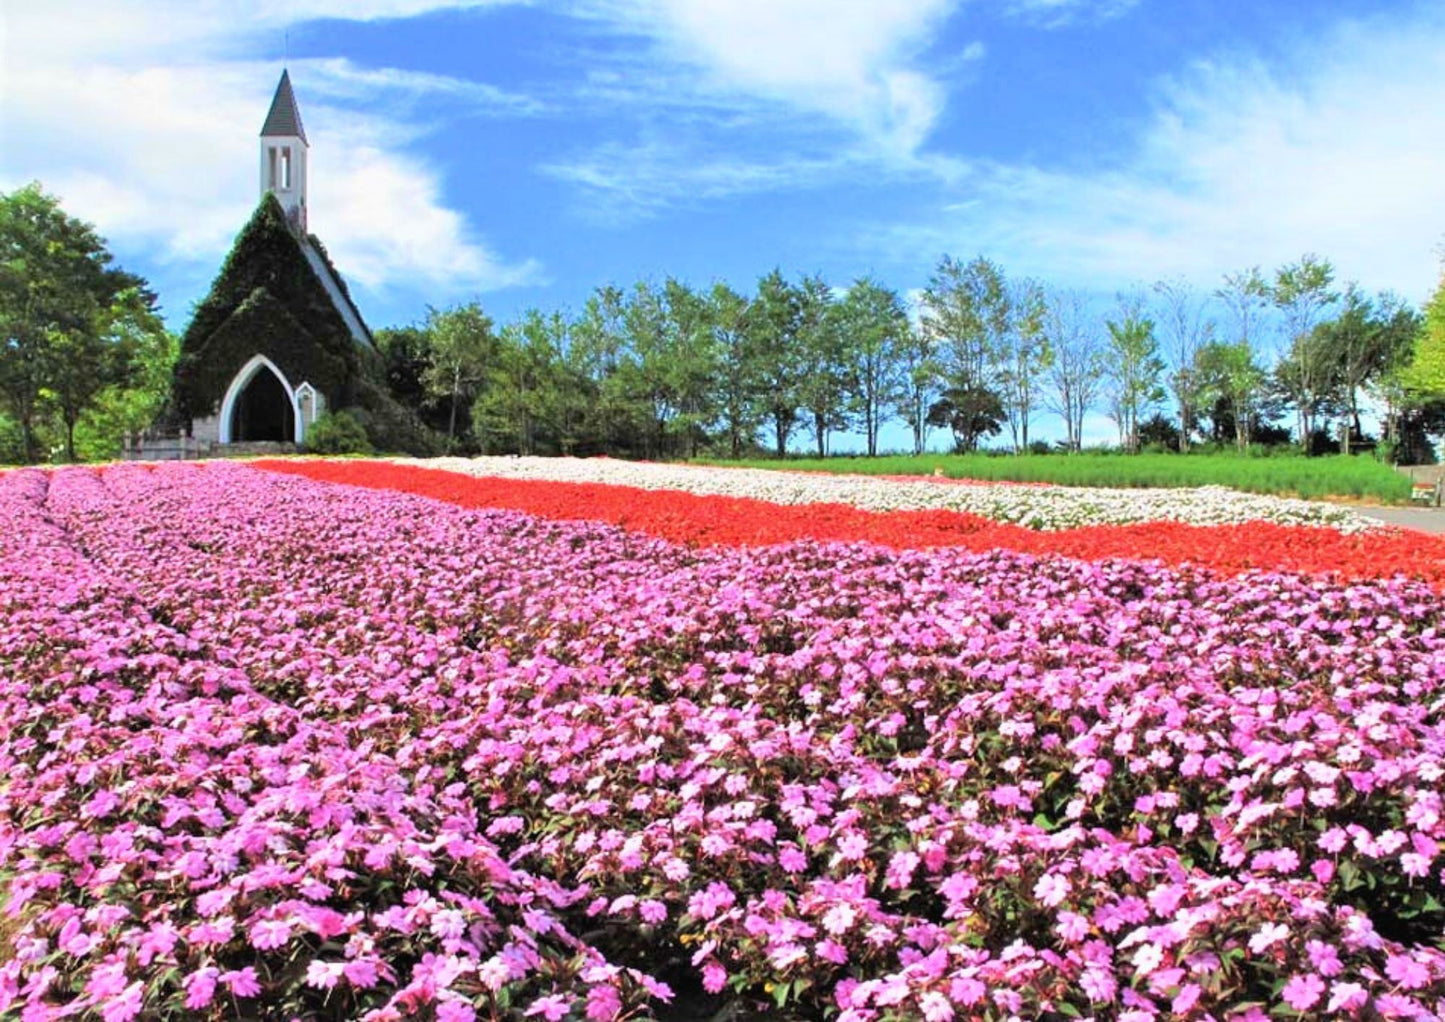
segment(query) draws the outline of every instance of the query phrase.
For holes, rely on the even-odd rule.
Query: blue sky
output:
[[[128,0],[124,3],[50,0],[0,11],[0,189],[37,179],[105,234],[120,262],[154,282],[171,326],[181,328],[257,198],[257,135],[283,62],[288,62],[311,144],[311,227],[327,244],[373,328],[418,321],[427,308],[476,298],[503,322],[530,306],[577,309],[594,286],[675,275],[701,286],[722,278],[743,289],[774,266],[844,284],[865,272],[906,294],[922,286],[941,253],[990,255],[1010,273],[1098,294],[1168,276],[1211,290],[1225,272],[1321,253],[1347,278],[1421,302],[1438,280],[1445,219],[1445,4],[1405,2],[1193,0],[618,0],[441,2],[437,0]]]

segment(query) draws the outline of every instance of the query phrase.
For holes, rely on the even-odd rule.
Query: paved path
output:
[[[1383,520],[1387,523],[1434,534],[1445,534],[1445,508],[1374,507],[1352,506],[1352,510],[1365,515]]]

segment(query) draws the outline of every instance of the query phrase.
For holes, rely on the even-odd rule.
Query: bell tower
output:
[[[293,226],[303,237],[307,232],[307,160],[309,145],[306,139],[288,72],[284,69],[260,134],[260,190],[263,197],[268,191],[275,195]]]

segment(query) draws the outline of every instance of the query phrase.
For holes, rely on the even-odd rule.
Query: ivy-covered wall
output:
[[[214,415],[235,372],[253,355],[262,354],[274,361],[295,385],[306,379],[324,393],[330,407],[343,407],[353,400],[357,376],[363,371],[358,347],[321,283],[316,278],[275,197],[268,193],[239,235],[208,295],[198,306],[182,340],[174,391],[178,411],[187,419]]]
[[[325,395],[328,407],[344,407],[355,388],[353,377],[357,359],[348,360],[320,342],[266,288],[258,287],[214,330],[200,350],[183,352],[177,371],[177,396],[191,418],[215,414],[231,380],[254,355],[262,354],[273,361],[294,387],[305,380]]]

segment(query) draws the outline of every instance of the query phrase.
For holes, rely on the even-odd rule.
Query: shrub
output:
[[[371,449],[366,430],[360,420],[348,410],[326,413],[313,422],[306,433],[305,444],[306,451],[319,454],[353,454],[368,453]]]

